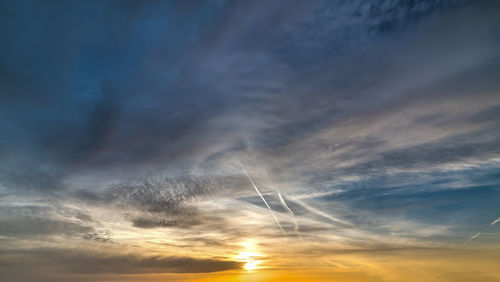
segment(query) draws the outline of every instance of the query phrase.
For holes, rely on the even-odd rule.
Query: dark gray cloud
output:
[[[330,118],[320,121],[319,116],[329,115],[351,102],[342,94],[321,94],[328,85],[317,84],[325,75],[310,80],[311,74],[298,69],[319,60],[325,62],[340,49],[353,52],[353,46],[379,44],[370,40],[386,33],[403,33],[407,27],[437,12],[445,13],[464,1],[426,1],[417,3],[401,1],[312,2],[307,5],[300,1],[286,4],[250,3],[241,2],[224,4],[210,3],[182,4],[152,3],[130,4],[112,1],[99,5],[94,2],[72,4],[57,0],[51,9],[33,1],[25,4],[6,3],[2,23],[8,42],[1,50],[5,93],[17,93],[2,96],[4,108],[2,122],[6,134],[2,141],[2,153],[7,161],[1,168],[2,181],[13,187],[27,188],[35,186],[29,180],[46,179],[38,185],[59,189],[64,186],[61,177],[82,169],[107,169],[114,171],[139,173],[145,170],[161,170],[184,161],[195,161],[227,144],[226,149],[243,139],[241,132],[252,128],[259,116],[279,121],[261,133],[266,143],[284,144],[291,138],[307,136],[309,129],[333,122]],[[241,116],[247,118],[248,123],[232,124],[230,120]],[[303,62],[296,69],[285,66],[298,58]],[[263,40],[284,33],[289,40]],[[298,110],[303,111],[302,122],[290,117]],[[314,54],[318,59],[306,59],[300,54]],[[174,56],[181,51],[190,55]],[[23,87],[25,80],[31,81],[30,85]],[[23,60],[13,61],[14,56]],[[39,170],[42,163],[46,170]],[[316,76],[322,69],[311,75]]]
[[[416,1],[383,0],[371,1],[358,0],[354,1],[318,1],[318,7],[294,28],[289,28],[280,39],[281,49],[281,55],[288,61],[294,62],[301,66],[311,64],[323,64],[341,55],[360,49],[374,41],[381,40],[386,36],[398,34],[418,24],[421,20],[434,14],[449,10],[454,7],[466,4],[471,1],[442,0]]]
[[[378,173],[396,168],[400,169],[432,167],[444,164],[452,163],[467,164],[468,161],[481,159],[500,155],[500,136],[489,130],[486,132],[477,132],[474,134],[459,135],[444,139],[407,148],[385,152],[379,155],[373,160],[345,169],[346,173],[353,173],[367,175],[374,173]]]
[[[189,227],[200,224],[202,222],[195,219],[189,218],[183,218],[179,220],[170,220],[162,218],[149,217],[138,217],[132,219],[133,226],[140,228],[145,228],[172,227]]]
[[[111,203],[115,203],[118,207],[126,211],[132,209],[142,211],[143,215],[126,215],[135,227],[143,228],[166,227],[172,227],[187,228],[200,225],[209,225],[216,223],[219,225],[224,224],[224,219],[218,215],[210,215],[205,213],[196,206],[196,202],[205,199],[218,193],[225,193],[237,190],[242,190],[237,185],[242,183],[242,177],[238,176],[216,177],[189,175],[175,175],[163,174],[140,181],[135,182],[112,185],[107,194],[103,200]]]
[[[63,235],[76,237],[80,234],[93,231],[93,227],[90,223],[91,219],[88,215],[80,211],[62,207],[40,206],[0,206],[0,235],[9,237],[27,239],[41,238],[53,235]]]
[[[93,230],[91,227],[61,220],[41,218],[19,217],[0,221],[1,226],[0,233],[3,236],[9,236],[17,238],[30,238],[51,235],[71,235],[75,236],[81,233]]]
[[[197,210],[195,214],[193,211],[188,211],[182,214],[182,216],[172,216],[160,214],[148,214],[137,217],[132,217],[131,221],[134,227],[143,228],[166,228],[166,227],[191,229],[196,227],[209,230],[212,229],[223,228],[229,225],[228,224],[223,216],[219,215],[215,215],[211,216],[203,214]]]
[[[112,234],[111,232],[107,230],[102,230],[104,231],[97,231],[86,233],[80,236],[84,239],[88,240],[92,240],[105,243],[112,242]]]
[[[54,271],[60,274],[126,274],[149,273],[191,273],[214,272],[241,268],[242,263],[228,260],[208,259],[198,259],[187,257],[149,256],[141,256],[132,254],[118,255],[112,255],[103,253],[73,249],[31,249],[29,250],[23,250],[9,251],[5,250],[0,252],[1,272],[7,277],[19,279],[25,276],[39,275],[42,280]]]
[[[186,211],[184,205],[198,197],[202,197],[213,193],[222,188],[218,185],[222,183],[215,183],[206,177],[186,176],[183,175],[178,177],[161,176],[150,178],[140,182],[127,184],[117,184],[112,188],[111,197],[121,203],[152,213],[163,213],[175,215]]]

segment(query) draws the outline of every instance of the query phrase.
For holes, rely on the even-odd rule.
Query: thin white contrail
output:
[[[480,235],[480,232],[477,232],[477,233],[470,237],[462,246],[465,246],[466,245]]]
[[[465,246],[470,242],[476,238],[482,233],[478,232],[477,233],[470,237],[467,241],[462,244],[462,246]],[[490,226],[494,225],[499,222],[500,222],[500,217],[490,223]]]
[[[499,222],[500,222],[500,217],[490,223],[490,225],[494,225]]]
[[[276,189],[276,191],[278,195],[280,201],[283,207],[288,210],[288,212],[292,215],[294,215],[293,211],[288,207],[281,194],[279,190]]]
[[[253,187],[261,198],[267,207],[274,218],[277,224],[280,228],[283,234],[285,234],[285,233],[281,225],[273,211],[261,193],[244,167],[242,165],[242,169],[244,173],[245,173]]]
[[[339,222],[344,224],[353,226],[354,225],[350,223],[340,219],[334,217],[323,212],[308,205],[302,201],[295,197],[292,197],[293,201],[294,201],[303,207],[316,214],[323,217],[335,222]]]
[[[294,230],[297,235],[298,235],[300,240],[302,240],[302,237],[299,231],[299,226],[298,222],[295,218],[295,216],[293,212],[288,206],[282,196],[279,190],[277,188],[276,191],[280,200],[281,203],[284,208],[287,209],[291,216],[293,220],[294,224]]]

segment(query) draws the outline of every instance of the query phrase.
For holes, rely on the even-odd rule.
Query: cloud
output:
[[[206,259],[200,259],[188,257],[148,256],[143,256],[132,254],[117,255],[74,249],[46,249],[37,249],[8,251],[6,250],[0,252],[0,261],[2,261],[1,272],[10,277],[18,279],[22,277],[37,274],[42,279],[53,271],[63,274],[127,274],[150,273],[200,273],[213,272],[236,269],[241,269],[242,263],[228,260]]]
[[[175,176],[160,175],[145,180],[141,182],[126,184],[115,184],[111,190],[111,197],[121,203],[153,213],[158,213],[162,212],[170,214],[178,214],[182,212],[188,212],[183,210],[185,204],[190,202],[197,197],[202,197],[217,191],[220,187],[210,179],[202,176],[193,176],[185,175]]]
[[[210,214],[215,211],[203,211],[198,204],[202,200],[220,193],[224,194],[241,188],[233,186],[241,182],[242,176],[213,176],[174,174],[164,173],[139,181],[112,185],[103,196],[104,201],[115,204],[119,209],[124,211],[126,217],[130,219],[134,227],[145,228],[167,227],[188,228],[196,226],[209,226],[213,224],[220,225],[225,223],[224,218],[218,214]],[[135,209],[139,212],[129,212]]]
[[[396,0],[392,1],[358,1],[322,3],[304,20],[302,25],[298,25],[295,29],[289,28],[282,38],[282,51],[286,59],[301,65],[310,63],[323,64],[337,57],[362,48],[366,44],[394,34],[399,34],[416,25],[423,19],[433,14],[446,11],[456,6],[463,5],[466,1],[430,1],[408,2]]]
[[[93,226],[90,224],[88,215],[74,210],[62,207],[59,210],[49,206],[0,206],[0,222],[1,226],[0,231],[0,235],[16,238],[32,239],[40,237],[45,237],[55,235],[63,235],[77,237],[79,234],[93,231]]]
[[[202,228],[204,227],[209,229],[216,228],[216,226],[222,226],[227,225],[225,218],[219,215],[215,216],[208,216],[198,212],[194,214],[188,212],[180,216],[156,215],[145,215],[138,217],[133,217],[131,221],[134,227],[143,228],[153,228],[164,227],[180,228],[193,229],[194,227],[198,227]]]
[[[48,178],[47,185],[42,181],[37,185],[61,189],[65,186],[62,180],[73,173],[104,171],[124,177],[133,174],[139,177],[189,162],[201,162],[205,157],[234,148],[246,135],[256,143],[285,144],[296,138],[303,138],[327,124],[331,124],[354,104],[364,104],[367,89],[352,89],[341,82],[354,79],[364,85],[374,70],[380,67],[378,62],[357,66],[351,65],[354,46],[378,46],[379,41],[370,39],[389,33],[405,34],[406,28],[436,13],[445,13],[460,5],[452,1],[425,1],[414,5],[392,0],[382,4],[361,2],[324,4],[318,1],[308,5],[298,1],[284,5],[263,3],[204,4],[199,10],[192,5],[154,3],[135,5],[114,2],[95,8],[92,3],[73,4],[55,1],[51,10],[38,9],[37,2],[23,8],[13,3],[6,4],[6,10],[20,13],[7,13],[4,21],[12,26],[25,26],[15,31],[8,30],[8,41],[23,43],[4,45],[1,54],[20,53],[17,57],[32,58],[15,62],[6,54],[2,58],[4,72],[13,77],[5,84],[6,91],[20,94],[5,96],[4,126],[9,133],[3,140],[7,160],[0,172],[8,186],[24,189],[34,186],[25,180]],[[337,49],[346,50],[345,75],[332,69],[330,59]],[[305,67],[318,61],[326,63],[312,75]],[[405,62],[388,61],[396,69],[405,68]],[[51,39],[32,36],[44,32],[52,35]],[[282,34],[291,40],[273,39],[273,34]],[[378,49],[367,48],[366,56],[371,57]],[[37,171],[40,164],[48,167],[41,176]],[[31,24],[21,25],[30,19],[37,22],[38,30]],[[24,79],[31,81],[29,89],[22,87]],[[302,57],[312,53],[319,58],[312,60]],[[31,152],[21,159],[15,152]],[[166,18],[184,28],[173,28]],[[172,56],[181,51],[193,56]],[[376,79],[382,82],[393,79],[384,76]],[[297,111],[302,112],[300,121],[294,116]],[[58,10],[66,11],[65,16],[59,15]],[[15,48],[29,45],[37,48]],[[345,93],[358,92],[354,97]],[[235,17],[238,11],[245,16]],[[144,42],[140,47],[133,42]],[[107,12],[108,5],[114,12]],[[30,169],[34,163],[37,170]]]
[[[0,223],[2,226],[0,233],[3,236],[9,236],[17,238],[45,236],[50,235],[76,235],[80,233],[92,231],[92,227],[81,225],[75,223],[58,220],[39,218],[15,218],[17,219],[1,220]]]
[[[267,1],[121,2],[2,2],[0,27],[6,43],[0,46],[0,93],[0,152],[0,232],[10,240],[43,245],[57,237],[62,245],[78,240],[86,246],[137,248],[149,253],[151,244],[165,244],[179,251],[188,244],[200,252],[231,253],[240,239],[250,237],[278,249],[280,240],[291,240],[294,227],[304,236],[304,244],[332,242],[357,245],[351,249],[339,248],[339,253],[392,252],[386,242],[407,242],[409,247],[457,243],[474,229],[480,220],[497,217],[500,149],[499,106],[499,7],[495,1],[357,1]],[[12,259],[23,272],[22,258],[43,270],[75,273],[105,273],[192,272],[240,269],[237,262],[176,257],[105,254],[72,250],[36,249],[3,254],[5,261]],[[238,165],[241,160],[262,196],[261,200]],[[262,199],[270,206],[287,235],[280,234]],[[367,249],[358,247],[369,240],[381,244]],[[200,244],[194,243],[184,238],[199,238]]]
[[[103,231],[97,231],[86,233],[80,236],[84,239],[89,240],[93,240],[99,242],[104,242],[104,243],[108,242],[112,242],[112,235],[110,231],[106,230],[101,230]]]

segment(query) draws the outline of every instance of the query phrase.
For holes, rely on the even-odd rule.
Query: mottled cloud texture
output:
[[[334,267],[345,270],[372,266],[358,256],[406,257],[408,261],[424,258],[427,251],[442,257],[468,254],[488,264],[493,255],[485,251],[498,247],[500,206],[500,5],[495,1],[421,0],[277,1],[0,1],[0,227],[0,275],[13,280],[93,280],[131,274],[203,273],[243,269],[242,243],[251,240],[263,254],[258,260],[269,269],[295,269],[309,265]],[[486,281],[500,278],[500,273],[476,264],[465,275]],[[373,272],[371,280],[400,281],[404,276],[387,276]],[[468,271],[443,263],[443,272]],[[448,281],[445,274],[439,273],[425,281]]]

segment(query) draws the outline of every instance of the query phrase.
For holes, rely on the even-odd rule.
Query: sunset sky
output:
[[[79,0],[0,0],[0,281],[369,281],[382,282],[500,281],[500,1],[406,0],[254,0],[89,1]]]

